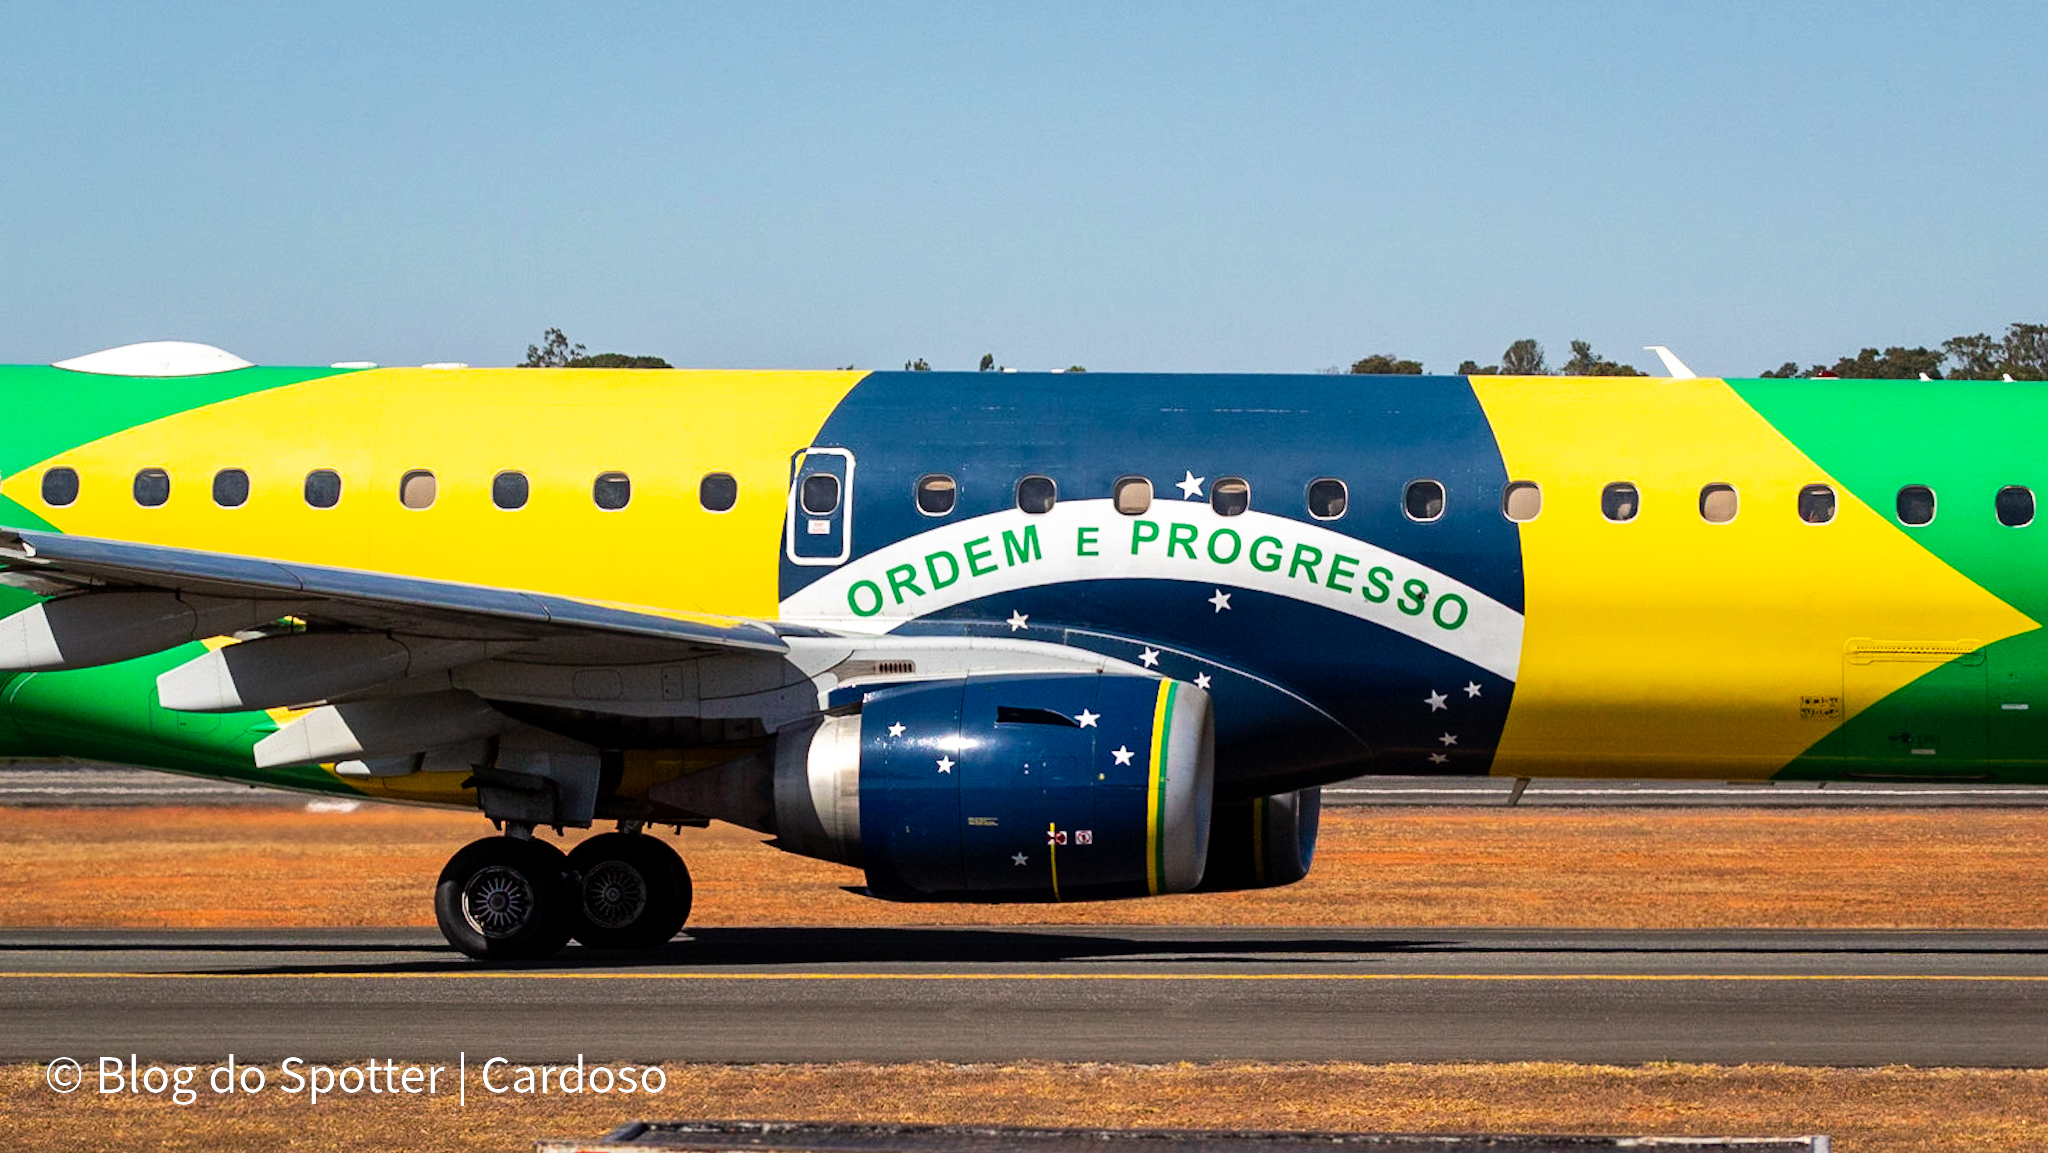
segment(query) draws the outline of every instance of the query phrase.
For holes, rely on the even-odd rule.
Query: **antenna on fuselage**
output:
[[[1698,376],[1687,366],[1667,346],[1645,346],[1645,350],[1655,353],[1659,357],[1670,379],[1693,379]]]

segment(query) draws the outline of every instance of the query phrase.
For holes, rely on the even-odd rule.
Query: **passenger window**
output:
[[[2035,502],[2031,489],[2023,486],[2009,486],[1999,491],[1995,499],[1995,506],[1998,519],[2001,524],[2008,527],[2023,527],[2031,523],[2035,515]]]
[[[1016,488],[1016,504],[1020,510],[1030,514],[1041,514],[1051,511],[1057,500],[1057,485],[1052,479],[1041,475],[1029,475],[1019,481]]]
[[[1127,476],[1116,481],[1113,489],[1114,507],[1118,513],[1128,516],[1138,516],[1147,512],[1153,498],[1153,490],[1150,480],[1143,477]]]
[[[731,474],[723,472],[711,472],[702,477],[699,486],[700,505],[704,510],[717,513],[729,512],[736,504],[738,492],[738,482]]]
[[[1802,522],[1815,525],[1831,523],[1836,513],[1836,494],[1829,485],[1810,485],[1801,489],[1798,498],[1798,516]]]
[[[530,499],[530,479],[522,472],[515,470],[497,472],[492,479],[492,500],[495,507],[502,510],[516,510],[524,508]]]
[[[1724,483],[1711,483],[1702,487],[1699,499],[1699,508],[1702,519],[1711,524],[1724,524],[1732,522],[1736,518],[1739,507],[1739,496],[1734,486]]]
[[[1410,519],[1420,522],[1431,522],[1440,518],[1444,512],[1446,497],[1444,486],[1435,480],[1419,480],[1410,483],[1405,490],[1403,503],[1406,514]]]
[[[168,502],[171,486],[171,480],[166,470],[159,468],[145,468],[136,473],[133,482],[133,497],[139,506],[149,508],[161,507]]]
[[[240,508],[249,500],[251,490],[249,477],[245,470],[237,468],[220,469],[215,475],[212,484],[212,499],[220,508]]]
[[[594,503],[602,510],[613,511],[624,509],[631,501],[631,482],[629,476],[622,472],[607,472],[599,475],[593,483],[592,495]]]
[[[1219,516],[1240,516],[1249,509],[1249,483],[1240,478],[1231,477],[1218,479],[1212,487],[1211,496],[1212,509]]]
[[[1308,511],[1313,518],[1321,520],[1336,519],[1343,516],[1348,506],[1348,491],[1344,481],[1332,478],[1319,478],[1310,483],[1307,493]]]
[[[1936,495],[1930,487],[1923,485],[1910,485],[1899,489],[1896,500],[1897,519],[1903,524],[1918,527],[1931,523],[1936,513]]]
[[[1503,489],[1502,506],[1503,517],[1512,522],[1524,523],[1535,519],[1541,511],[1542,499],[1540,487],[1535,482],[1518,481],[1507,484]]]
[[[918,479],[915,492],[917,508],[924,515],[936,517],[950,514],[956,508],[958,491],[955,479],[947,474],[930,474]]]
[[[406,473],[402,478],[399,492],[401,504],[407,509],[420,510],[431,508],[437,499],[438,491],[437,479],[433,471],[415,470]]]
[[[303,487],[304,500],[310,507],[318,509],[330,509],[338,505],[342,491],[342,478],[336,470],[320,469],[307,474]]]
[[[1639,489],[1633,483],[1616,482],[1606,485],[1602,492],[1601,505],[1603,516],[1612,523],[1629,523],[1638,516],[1640,505]]]
[[[76,502],[80,492],[80,477],[73,468],[60,466],[46,470],[42,476],[41,485],[42,500],[48,507],[66,507]]]
[[[803,479],[800,489],[800,505],[803,511],[812,516],[826,516],[838,509],[841,493],[841,482],[837,476],[827,473],[813,473]]]

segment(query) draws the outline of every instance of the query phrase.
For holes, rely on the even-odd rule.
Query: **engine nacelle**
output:
[[[1208,693],[1186,682],[1113,674],[976,677],[879,689],[864,695],[858,715],[826,717],[808,731],[778,735],[773,785],[778,843],[793,852],[862,866],[873,894],[887,898],[1013,902],[1100,899],[1187,891],[1200,884],[1208,847],[1213,769],[1213,721]]]
[[[1310,787],[1291,792],[1217,804],[1214,809],[1207,862],[1200,890],[1209,892],[1270,888],[1291,884],[1308,876],[1312,863],[1319,829],[1320,787]]]

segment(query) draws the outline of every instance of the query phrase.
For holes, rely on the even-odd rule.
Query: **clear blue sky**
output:
[[[683,366],[970,366],[985,351],[1025,369],[1306,371],[1389,350],[1444,371],[1534,335],[1558,362],[1573,336],[1648,368],[1642,344],[1669,343],[1704,373],[1743,374],[1883,343],[1926,343],[2048,314],[2048,4],[1418,4],[354,4],[10,4],[0,114],[0,362],[38,362],[145,338],[202,339],[263,363],[515,361],[548,324],[599,351],[660,354]]]

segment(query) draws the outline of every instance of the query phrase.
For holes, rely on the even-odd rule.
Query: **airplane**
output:
[[[1661,350],[1673,377],[1644,378],[261,367],[206,345],[155,341],[0,375],[0,757],[78,757],[287,789],[476,810],[498,829],[455,853],[435,887],[437,923],[454,948],[485,961],[547,957],[565,946],[648,949],[673,939],[691,912],[687,866],[651,829],[731,822],[792,853],[860,868],[870,896],[903,901],[1056,902],[1285,886],[1312,867],[1322,784],[1365,774],[2039,782],[2048,778],[2048,553],[2029,482],[2043,478],[2048,391],[2034,384],[1698,378]],[[565,854],[540,833],[609,825]]]

